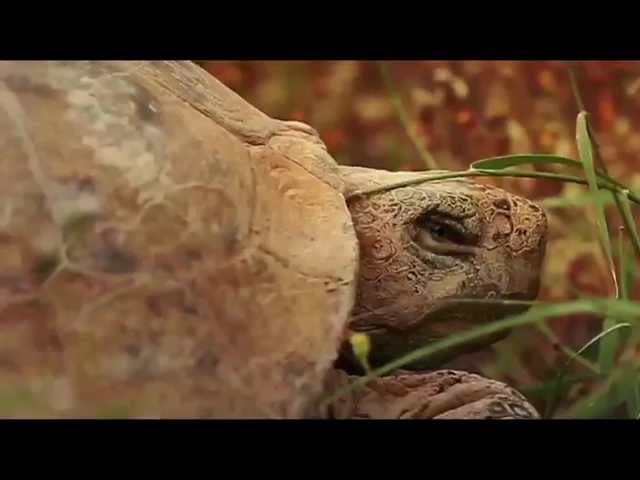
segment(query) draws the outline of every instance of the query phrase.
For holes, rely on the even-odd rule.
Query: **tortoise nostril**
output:
[[[511,207],[509,201],[503,198],[497,200],[493,203],[495,207],[501,210],[508,211],[510,211]]]

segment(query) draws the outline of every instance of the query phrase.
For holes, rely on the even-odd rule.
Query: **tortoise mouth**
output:
[[[501,320],[509,316],[522,313],[531,307],[531,297],[525,294],[510,294],[495,299],[469,298],[451,298],[436,301],[436,306],[417,322],[412,322],[411,326],[403,329],[390,325],[378,324],[352,325],[352,331],[369,334],[372,346],[368,361],[372,368],[379,368],[402,357],[440,341],[466,332],[478,326]],[[437,350],[424,357],[415,359],[398,368],[409,370],[427,370],[437,368],[461,355],[470,353],[485,348],[509,335],[511,329],[501,329],[454,345]],[[338,367],[354,374],[365,374],[364,370],[352,352],[350,344],[346,340],[340,350]]]

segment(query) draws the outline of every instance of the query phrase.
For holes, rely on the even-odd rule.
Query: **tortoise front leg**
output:
[[[440,370],[432,372],[401,372],[373,380],[366,386],[337,401],[332,405],[330,414],[331,418],[405,419],[530,419],[539,418],[538,412],[519,392],[503,383],[485,378],[475,374],[453,370]],[[349,376],[343,372],[338,372],[332,383],[334,388],[352,381],[357,377]]]

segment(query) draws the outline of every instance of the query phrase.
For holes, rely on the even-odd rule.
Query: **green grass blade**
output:
[[[628,301],[631,297],[635,287],[636,275],[636,259],[625,247],[625,237],[621,231],[619,238],[619,250],[618,254],[620,266],[620,298]]]
[[[543,383],[521,388],[520,392],[528,398],[543,401],[549,398],[552,391],[558,388],[556,379]],[[575,374],[577,375],[565,376],[560,387],[562,391],[566,391],[566,389],[576,384],[595,380],[600,377],[593,374]]]
[[[611,243],[603,205],[599,197],[599,188],[597,176],[595,171],[592,144],[588,131],[587,116],[587,112],[580,112],[577,121],[577,136],[578,148],[586,177],[590,191],[593,196],[596,209],[596,220],[599,237],[605,252],[606,258],[613,270],[613,257]]]
[[[630,299],[634,288],[636,275],[635,268],[636,264],[634,256],[629,253],[625,247],[625,235],[621,228],[619,233],[618,250],[618,255],[620,287],[620,298],[626,300]],[[624,332],[620,340],[621,346],[627,345],[631,340],[632,332]]]
[[[635,419],[640,419],[640,376],[636,379],[634,393],[634,404],[633,404],[635,411],[636,415]]]
[[[631,320],[640,320],[640,303],[613,299],[584,299],[571,302],[552,304],[537,304],[524,313],[479,326],[459,334],[448,337],[415,350],[379,368],[374,369],[370,374],[360,377],[351,384],[338,390],[324,401],[326,405],[356,389],[365,385],[374,378],[385,374],[418,360],[462,344],[496,333],[522,326],[537,323],[552,318],[580,313],[587,313],[605,315],[610,315]],[[486,303],[514,305],[530,304],[530,302],[512,301],[488,301],[468,300],[474,303]]]
[[[561,156],[544,154],[517,154],[504,156],[494,157],[478,160],[472,163],[469,168],[483,170],[499,170],[516,166],[531,165],[539,165],[552,164],[569,166],[573,167],[582,168],[582,163],[573,159]]]
[[[627,417],[632,419],[636,416],[638,411],[636,394],[637,396],[638,368],[634,365],[627,364],[623,368],[619,368],[623,373],[618,380],[614,382],[611,386],[607,400],[610,410],[614,410],[621,413],[622,407],[625,407]]]
[[[572,359],[579,363],[593,374],[598,375],[600,374],[599,367],[587,359],[582,357],[580,351],[575,351],[563,345],[560,340],[551,329],[550,327],[543,323],[544,324],[538,324],[538,328],[546,337],[564,353],[568,359],[567,365]]]
[[[578,358],[592,346],[604,339],[621,328],[631,328],[631,324],[627,323],[618,323],[603,331],[591,339],[577,351],[575,357],[571,356],[563,365],[559,371],[556,380],[556,389],[552,390],[550,398],[547,404],[547,412],[545,412],[545,418],[551,418],[557,404],[562,382],[572,361]]]
[[[387,66],[384,62],[380,61],[378,63],[379,70],[392,103],[398,117],[406,133],[415,147],[418,154],[427,168],[431,170],[437,170],[438,166],[437,162],[424,145],[424,141],[417,132],[414,123],[410,117],[392,78]]]
[[[427,173],[405,180],[367,188],[352,192],[346,197],[349,200],[358,197],[381,193],[396,189],[420,184],[457,178],[474,177],[499,177],[530,178],[544,180],[550,180],[570,183],[574,183],[588,186],[588,182],[585,178],[569,175],[546,172],[520,171],[508,169],[504,170],[489,170],[472,169],[464,171],[448,171],[444,173]],[[603,180],[599,180],[598,184],[600,188],[614,192],[622,189]],[[640,206],[640,197],[629,191],[628,199]]]
[[[625,247],[625,236],[621,230],[619,238],[619,249],[618,256],[620,267],[620,295],[622,299],[627,300],[631,297],[634,289],[636,273],[636,259]],[[628,417],[632,419],[640,414],[640,377],[631,378],[631,385],[623,400],[626,408]],[[635,349],[634,340],[633,331],[629,331],[627,335],[623,335],[620,343],[624,348]],[[624,203],[624,199],[618,206]]]
[[[640,376],[636,375],[635,378],[632,378],[628,387],[628,391],[625,399],[627,414],[630,419],[634,419],[640,415]]]
[[[604,206],[598,196],[599,189],[594,160],[593,143],[589,134],[588,113],[583,111],[578,114],[576,130],[578,149],[590,191],[594,197],[596,221],[599,239],[607,261],[616,293],[618,296],[618,286],[610,238],[606,219]],[[612,335],[605,338],[601,344],[598,362],[603,373],[609,372],[612,368],[617,344],[617,337]],[[607,332],[617,321],[612,318],[606,318],[603,327]]]
[[[615,193],[616,203],[626,230],[629,236],[636,255],[640,257],[640,237],[637,231],[635,221],[633,217],[627,191],[623,191],[623,193]]]
[[[476,161],[471,164],[470,168],[474,170],[502,170],[513,167],[528,165],[561,165],[584,169],[584,164],[580,161],[575,160],[570,158],[556,155],[542,154],[516,154],[511,155],[487,158]],[[611,184],[621,189],[625,188],[623,185],[611,177],[605,172],[594,167],[594,171],[597,177],[603,181]]]
[[[579,400],[567,411],[562,414],[562,418],[601,418],[608,415],[616,405],[615,397],[612,400],[612,395],[620,386],[624,386],[628,381],[629,373],[628,369],[618,368],[611,373],[604,382],[589,395]]]

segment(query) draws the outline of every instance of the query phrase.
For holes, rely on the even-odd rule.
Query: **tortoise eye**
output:
[[[417,223],[415,241],[419,246],[433,253],[444,255],[474,254],[473,240],[460,224],[454,220],[447,218],[442,218],[434,216],[421,218]]]
[[[446,239],[449,234],[449,237],[451,233],[446,226],[441,224],[433,224],[433,223],[426,226],[430,234],[438,238]]]
[[[424,219],[420,222],[419,227],[431,236],[433,240],[440,242],[448,242],[456,244],[464,244],[468,243],[463,231],[459,225],[453,221],[449,221],[433,218]]]

